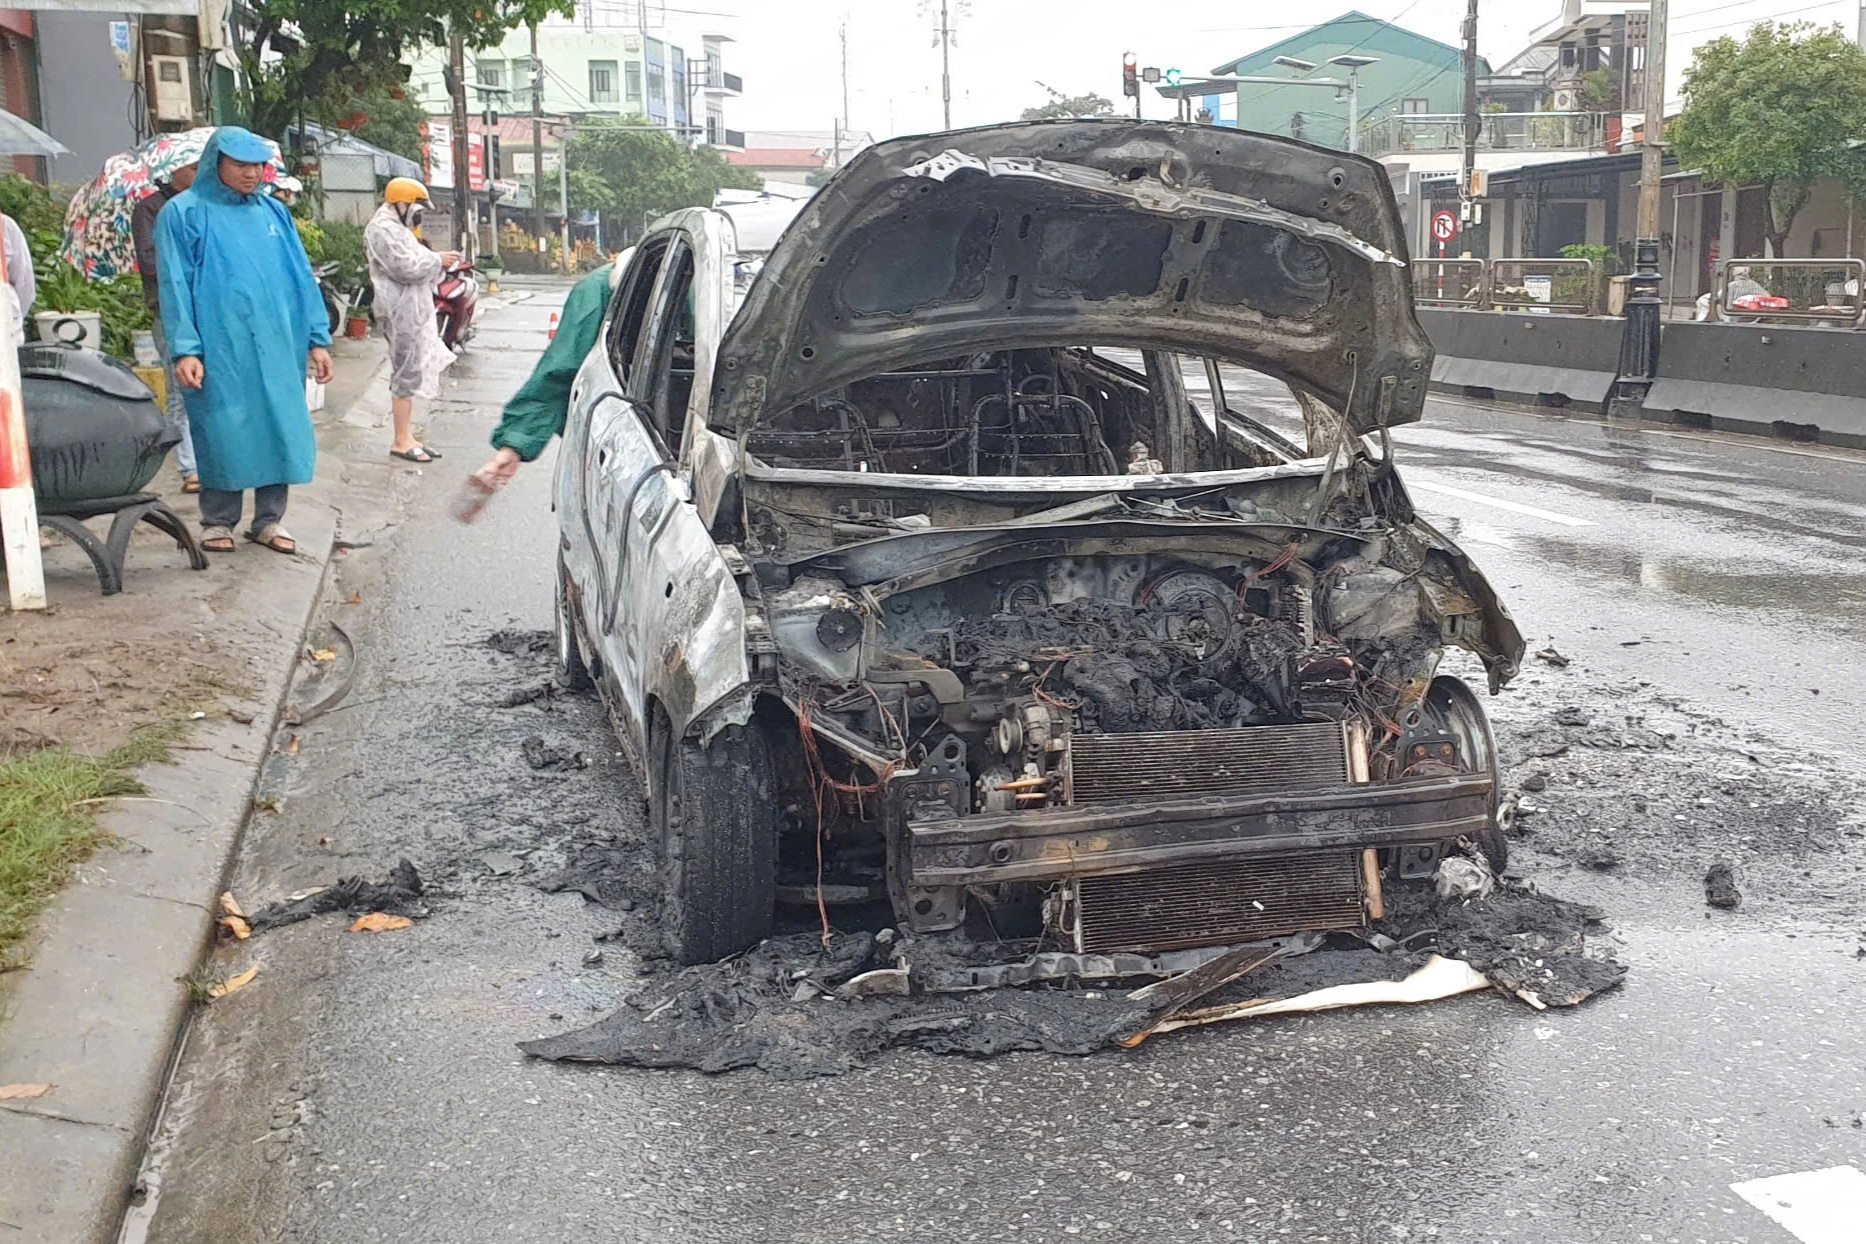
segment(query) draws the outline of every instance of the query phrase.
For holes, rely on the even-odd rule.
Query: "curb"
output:
[[[306,635],[324,594],[343,512],[333,496],[315,486],[294,497],[294,526],[302,530],[301,557],[282,569],[290,584],[269,576],[241,594],[236,606],[255,632],[290,640],[284,660],[256,661],[250,725],[227,718],[198,724],[176,759],[141,771],[147,797],[118,805],[99,821],[122,845],[95,855],[40,919],[37,952],[10,996],[0,1034],[0,1083],[52,1083],[54,1090],[40,1098],[0,1103],[0,1240],[22,1244],[100,1244],[117,1239],[125,1210],[135,1201],[138,1168],[192,1004],[175,981],[194,969],[213,940],[215,907],[247,823],[254,793],[295,680]]]

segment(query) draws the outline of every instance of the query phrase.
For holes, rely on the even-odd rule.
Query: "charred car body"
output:
[[[576,390],[559,469],[558,658],[570,678],[595,677],[644,779],[661,848],[672,947],[689,962],[740,950],[770,930],[775,897],[827,903],[884,894],[911,933],[981,924],[1071,950],[1160,952],[1361,924],[1394,877],[1425,877],[1460,839],[1495,851],[1496,760],[1478,699],[1436,668],[1448,645],[1476,653],[1493,692],[1516,672],[1523,642],[1504,608],[1464,554],[1416,516],[1390,457],[1387,429],[1419,418],[1432,354],[1412,312],[1404,244],[1384,172],[1372,162],[1261,135],[1207,127],[1102,120],[1005,126],[882,143],[861,153],[803,209],[736,308],[730,254],[716,213],[670,216],[638,245]],[[1306,446],[1224,406],[1231,366],[1285,381],[1303,412]]]

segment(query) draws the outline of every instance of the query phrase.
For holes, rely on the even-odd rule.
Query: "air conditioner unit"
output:
[[[155,120],[163,122],[190,122],[194,120],[194,98],[191,63],[187,57],[164,55],[151,55],[150,60],[153,79],[153,113]]]
[[[1569,89],[1557,89],[1553,94],[1553,110],[1559,112],[1569,112],[1576,111],[1578,102],[1576,91]]]

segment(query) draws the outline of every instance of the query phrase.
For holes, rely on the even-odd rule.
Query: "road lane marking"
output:
[[[1593,520],[1567,515],[1480,493],[1449,486],[1422,481],[1413,476],[1407,476],[1404,484],[1412,490],[1437,493],[1491,506],[1566,526],[1577,527],[1595,525]]]
[[[1861,1238],[1861,1221],[1866,1218],[1866,1173],[1850,1165],[1778,1175],[1731,1185],[1731,1190],[1793,1235],[1802,1244],[1856,1244]]]
[[[1635,431],[1641,434],[1744,448],[1752,448],[1785,455],[1854,463],[1861,462],[1862,452],[1839,447],[1795,448],[1773,442],[1764,437],[1740,434],[1722,435],[1703,430],[1667,427],[1636,420],[1613,420],[1591,419],[1571,414],[1553,415],[1532,409],[1454,398],[1431,393],[1427,401],[1495,414],[1524,415],[1549,421],[1571,423],[1612,430]]]

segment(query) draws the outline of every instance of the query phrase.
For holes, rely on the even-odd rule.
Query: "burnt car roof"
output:
[[[1371,160],[1276,137],[1219,127],[1121,120],[1078,120],[1011,124],[887,141],[867,148],[826,184],[780,239],[721,343],[712,407],[714,424],[733,431],[752,427],[760,417],[889,367],[981,350],[1065,343],[1150,348],[1213,356],[1261,370],[1319,396],[1363,432],[1420,418],[1433,349],[1413,314],[1405,239],[1385,169]]]

